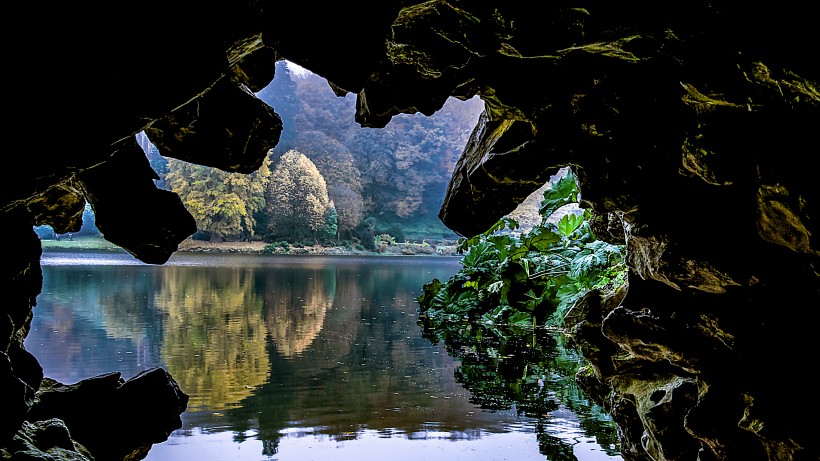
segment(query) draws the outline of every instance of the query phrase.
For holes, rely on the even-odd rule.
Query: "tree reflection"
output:
[[[430,275],[430,265],[383,265],[369,264],[320,267],[293,266],[286,271],[267,272],[256,282],[265,294],[264,317],[271,335],[269,347],[271,371],[268,381],[239,407],[225,413],[236,435],[256,428],[266,456],[275,456],[283,437],[321,437],[336,441],[355,440],[366,430],[376,430],[388,437],[424,438],[430,429],[430,416],[435,413],[436,429],[452,433],[455,440],[481,437],[475,425],[485,427],[497,418],[464,417],[476,408],[463,396],[463,390],[451,379],[454,368],[452,358],[434,348],[419,334],[413,302],[420,282]],[[447,273],[451,266],[441,266],[436,273]]]
[[[263,456],[275,457],[284,438],[316,437],[318,443],[355,440],[375,431],[380,438],[402,438],[412,440],[477,440],[491,435],[520,431],[523,418],[527,433],[535,429],[540,448],[550,461],[570,460],[579,440],[594,435],[601,446],[614,453],[615,433],[611,422],[585,399],[572,377],[579,358],[563,344],[563,337],[543,330],[514,332],[466,324],[419,327],[415,301],[423,282],[431,277],[447,278],[458,269],[458,261],[409,258],[363,261],[314,257],[258,260],[265,264],[184,265],[74,268],[48,267],[29,346],[53,369],[76,368],[85,376],[129,366],[136,370],[148,363],[166,367],[191,399],[183,420],[187,428],[232,432],[236,443],[251,438],[263,442]],[[53,344],[56,337],[65,347],[34,350],[41,344]],[[185,430],[182,436],[196,436],[195,431]]]
[[[336,285],[335,270],[316,270],[307,272],[294,270],[287,272],[283,272],[275,282],[275,287],[269,287],[265,296],[266,307],[265,312],[265,321],[269,332],[278,353],[287,358],[293,358],[302,354],[313,342],[323,328],[328,309],[332,306]]]
[[[590,401],[575,382],[574,374],[583,358],[568,345],[564,336],[558,331],[544,328],[526,329],[499,326],[487,326],[470,322],[442,322],[424,317],[418,323],[424,330],[424,336],[434,344],[443,343],[449,354],[462,362],[455,372],[455,380],[472,393],[471,401],[486,410],[506,410],[514,408],[517,412],[537,420],[539,450],[551,461],[578,461],[572,448],[579,440],[566,434],[573,432],[565,426],[572,420],[580,426],[576,431],[579,437],[592,436],[609,456],[618,456],[616,427],[604,410]]]
[[[217,270],[213,268],[168,267],[164,273],[164,286],[155,296],[156,306],[168,314],[167,327],[161,352],[163,359],[182,390],[190,396],[188,411],[196,411],[201,408],[217,411],[236,406],[259,386],[266,382],[270,365],[266,349],[266,325],[262,317],[263,300],[255,290],[253,269]]]

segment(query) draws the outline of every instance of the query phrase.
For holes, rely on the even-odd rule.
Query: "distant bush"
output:
[[[374,245],[377,249],[382,247],[396,244],[396,238],[389,234],[379,234],[374,237]]]
[[[46,239],[53,239],[57,237],[57,235],[53,229],[50,225],[43,225],[41,226],[35,226],[34,229],[35,232],[41,240]]]
[[[290,248],[290,244],[285,241],[278,241],[274,242],[268,244],[263,247],[263,253],[270,254],[274,253],[278,253],[281,248],[282,252],[287,252]]]
[[[385,234],[389,235],[393,237],[394,242],[402,242],[406,241],[406,234],[402,226],[398,224],[393,224],[386,229],[377,231],[378,234]]]

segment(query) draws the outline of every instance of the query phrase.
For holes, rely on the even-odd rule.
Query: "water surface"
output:
[[[155,365],[167,369],[190,399],[181,428],[149,452],[146,460],[364,460],[581,460],[620,460],[612,439],[613,427],[590,429],[572,401],[537,415],[520,411],[514,400],[490,409],[483,403],[496,397],[474,394],[465,385],[462,358],[421,334],[415,302],[424,284],[435,278],[445,280],[460,268],[457,257],[380,257],[175,254],[165,265],[146,265],[125,254],[43,253],[44,284],[25,346],[42,364],[45,375],[66,384],[116,370],[127,379]]]

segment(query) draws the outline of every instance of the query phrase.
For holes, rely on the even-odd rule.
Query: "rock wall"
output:
[[[147,1],[110,4],[15,5],[8,11],[18,30],[9,42],[7,101],[15,143],[0,191],[0,226],[13,241],[0,264],[0,286],[6,294],[0,318],[0,388],[7,390],[0,428],[0,455],[11,455],[38,431],[56,433],[64,419],[32,420],[43,371],[22,345],[42,283],[39,242],[31,226],[50,223],[58,232],[78,230],[84,201],[92,203],[103,236],[148,263],[163,264],[196,226],[176,195],[153,187],[154,175],[134,137],[143,130],[162,155],[236,172],[253,172],[282,133],[280,116],[253,94],[272,80],[276,60],[288,59],[323,76],[338,95],[357,94],[356,121],[366,127],[382,128],[397,113],[434,114],[449,97],[482,97],[486,108],[458,164],[439,216],[447,226],[466,236],[482,232],[563,166],[573,166],[580,179],[585,205],[599,217],[599,235],[628,245],[629,287],[618,293],[593,293],[567,316],[577,341],[592,365],[577,377],[587,391],[610,411],[619,427],[625,460],[817,460],[820,449],[810,421],[819,406],[806,391],[817,347],[813,339],[820,300],[817,235],[818,193],[812,166],[819,150],[820,101],[816,19],[801,3],[753,4],[720,1],[679,4],[590,1],[580,6],[491,1],[386,2],[373,0],[316,5],[299,2],[212,3]],[[40,451],[87,458],[100,455],[59,438]],[[174,392],[156,426],[169,431],[168,418],[184,410],[185,397]],[[170,376],[145,389],[160,395],[175,384]]]

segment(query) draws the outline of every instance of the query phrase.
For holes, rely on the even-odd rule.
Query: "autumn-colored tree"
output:
[[[443,199],[454,167],[478,118],[482,102],[478,97],[465,102],[450,98],[439,112],[429,117],[418,114],[397,114],[385,128],[377,130],[357,129],[347,140],[347,146],[355,155],[356,165],[361,173],[361,184],[367,213],[374,215],[391,214],[401,219],[418,218],[427,214],[436,214]]]
[[[320,232],[327,224],[330,209],[335,207],[333,201],[329,199],[325,180],[312,161],[302,153],[294,150],[283,153],[270,177],[267,198],[266,210],[269,216],[269,230],[272,238],[281,238],[292,241],[299,241],[309,237],[315,240],[319,237]]]
[[[164,331],[160,355],[182,387],[191,393],[190,405],[203,406],[217,410],[224,410],[236,406],[251,394],[254,387],[264,385],[271,365],[266,350],[266,338],[270,337],[263,316],[265,290],[257,285],[259,277],[254,277],[254,270],[248,268],[216,272],[190,272],[181,267],[168,267],[162,273],[162,289],[155,293],[153,301],[159,312],[165,314],[169,329]]]
[[[340,238],[346,239],[350,230],[357,228],[363,218],[373,217],[380,229],[395,223],[407,227],[429,222],[431,228],[438,224],[443,232],[447,229],[436,219],[454,168],[484,107],[484,103],[478,96],[465,100],[450,97],[435,114],[428,116],[421,114],[398,114],[382,129],[361,127],[355,120],[357,99],[354,92],[339,96],[322,76],[306,71],[291,71],[289,67],[277,62],[276,78],[257,95],[281,113],[285,129],[274,151],[277,155],[293,149],[306,154],[326,180],[329,195],[336,205]],[[359,209],[343,210],[346,203],[361,204],[361,217],[346,222],[346,217],[358,216]]]
[[[301,133],[297,138],[300,146],[309,150],[310,158],[326,181],[329,198],[333,201],[337,212],[338,235],[333,237],[350,238],[350,231],[356,227],[363,217],[364,208],[362,195],[361,174],[355,164],[355,159],[350,150],[336,139],[320,131],[314,130],[309,130]]]
[[[250,174],[232,173],[209,167],[197,165],[175,159],[168,159],[168,171],[165,180],[170,190],[178,194],[188,210],[195,219],[199,230],[209,233],[212,241],[220,241],[227,237],[237,237],[243,240],[248,240],[253,236],[256,223],[254,214],[264,209],[265,203],[265,192],[271,173],[269,167],[270,159],[266,160],[258,170]]]

